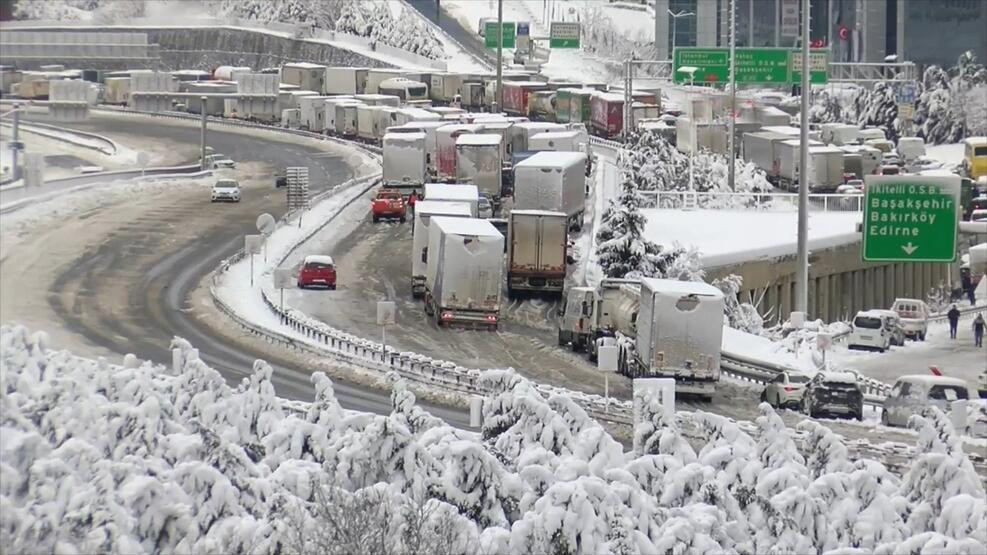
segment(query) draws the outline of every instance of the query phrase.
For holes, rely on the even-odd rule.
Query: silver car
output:
[[[907,375],[898,378],[890,393],[883,403],[881,422],[887,426],[906,426],[910,417],[916,414],[921,414],[922,410],[929,406],[935,406],[944,412],[948,412],[953,401],[970,399],[970,391],[966,382],[960,379],[943,376],[929,375]]]

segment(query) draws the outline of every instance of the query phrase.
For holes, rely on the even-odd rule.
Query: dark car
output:
[[[276,188],[286,187],[288,184],[287,175],[277,175],[275,178],[275,182]]]
[[[803,412],[811,417],[815,417],[823,415],[852,417],[858,420],[862,420],[863,406],[863,393],[854,374],[847,372],[819,372],[810,381],[803,394],[802,405]]]

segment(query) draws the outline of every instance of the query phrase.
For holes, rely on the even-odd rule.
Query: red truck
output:
[[[624,98],[622,94],[612,93],[599,93],[591,96],[591,130],[593,134],[609,139],[616,137],[621,133],[623,122],[623,112]]]
[[[528,117],[529,113],[529,104],[530,96],[537,91],[549,90],[547,83],[532,81],[516,81],[512,82],[503,82],[503,88],[504,106],[500,108],[505,112],[511,115]]]
[[[377,194],[376,198],[372,200],[372,214],[373,222],[376,223],[383,219],[399,219],[403,224],[406,220],[407,205],[401,192],[396,189],[385,189],[380,190]]]

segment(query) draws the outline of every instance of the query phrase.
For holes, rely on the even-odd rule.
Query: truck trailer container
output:
[[[324,93],[332,95],[348,95],[363,94],[365,91],[368,72],[368,68],[330,66],[326,68],[325,73]]]
[[[334,123],[335,133],[344,137],[356,137],[358,128],[357,116],[358,118],[358,107],[363,105],[363,103],[355,100],[342,102],[334,104]]]
[[[514,165],[514,209],[531,210],[542,210],[565,213],[572,229],[581,229],[583,215],[585,208],[585,176],[586,154],[574,152],[539,152]]]
[[[479,191],[485,193],[498,205],[501,194],[502,166],[503,162],[501,154],[501,138],[500,134],[476,133],[468,133],[459,136],[456,141],[456,174],[458,183],[471,183],[477,186]]]
[[[322,132],[325,125],[325,101],[333,97],[325,96],[313,96],[304,96],[298,99],[300,115],[300,124],[302,128],[314,132]]]
[[[676,392],[698,394],[710,401],[719,380],[724,307],[724,296],[720,290],[706,283],[646,278],[642,278],[638,310],[635,321],[636,333],[634,343],[618,342],[621,349],[618,366],[619,372],[632,378],[653,377],[667,377],[676,379]]]
[[[789,135],[775,132],[761,131],[752,133],[745,133],[742,140],[743,152],[743,158],[747,161],[752,163],[766,173],[769,181],[776,183],[780,172],[780,142],[792,139]]]
[[[562,317],[559,322],[558,345],[563,346],[569,345],[574,352],[585,351],[593,363],[597,360],[599,345],[614,343],[618,333],[629,338],[636,337],[636,321],[640,300],[640,280],[633,279],[603,278],[597,287],[570,287],[566,293]]]
[[[876,175],[881,168],[883,159],[883,153],[874,147],[863,145],[848,144],[839,147],[844,153],[844,174],[851,174],[856,176],[861,179],[867,175]]]
[[[424,294],[425,288],[426,265],[423,254],[428,245],[430,220],[432,216],[443,216],[469,218],[473,217],[469,204],[464,202],[422,200],[417,202],[414,210],[413,245],[411,257],[412,261],[412,294],[414,298],[419,298]]]
[[[844,182],[843,151],[837,147],[823,145],[817,141],[810,141],[808,155],[809,167],[807,171],[809,188],[812,193],[833,191]],[[779,187],[795,190],[800,178],[799,162],[800,158],[800,141],[792,139],[780,142],[780,148]]]
[[[383,185],[386,187],[401,188],[406,196],[413,190],[420,190],[424,187],[426,174],[425,151],[425,133],[388,133],[383,136]]]
[[[568,225],[568,219],[565,213],[536,210],[513,210],[508,217],[508,241],[507,288],[509,297],[520,291],[545,293],[561,297],[563,290],[566,276]]]
[[[456,146],[458,137],[464,134],[477,133],[481,131],[482,126],[471,124],[449,124],[436,128],[436,179],[440,181],[454,181],[457,175],[456,162]]]
[[[531,150],[528,146],[528,142],[531,137],[540,133],[549,132],[566,131],[566,125],[552,122],[539,122],[526,121],[513,124],[510,132],[511,146],[511,151],[524,151]]]
[[[490,222],[481,219],[434,216],[430,220],[428,248],[424,253],[426,268],[426,279],[424,297],[426,314],[434,318],[437,326],[460,324],[495,330],[499,324],[502,285],[504,237]]]
[[[479,193],[477,187],[472,184],[455,184],[433,183],[426,183],[424,187],[424,199],[430,201],[439,201],[464,203],[469,206],[472,217],[477,217]]]
[[[513,115],[528,116],[529,112],[529,101],[532,94],[537,91],[543,91],[548,89],[547,83],[536,81],[514,81],[512,82],[503,82],[503,104],[502,109],[507,113]]]
[[[623,120],[624,95],[614,93],[596,93],[590,97],[591,112],[590,125],[593,133],[604,138],[611,139],[616,137],[622,132]]]
[[[314,91],[319,94],[325,91],[326,69],[325,65],[303,62],[284,64],[281,71],[281,82],[297,85],[300,89]]]

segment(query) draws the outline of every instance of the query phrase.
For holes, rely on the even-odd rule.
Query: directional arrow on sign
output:
[[[918,248],[918,246],[914,245],[910,242],[908,244],[904,245],[901,247],[905,252],[909,256],[913,254]]]

